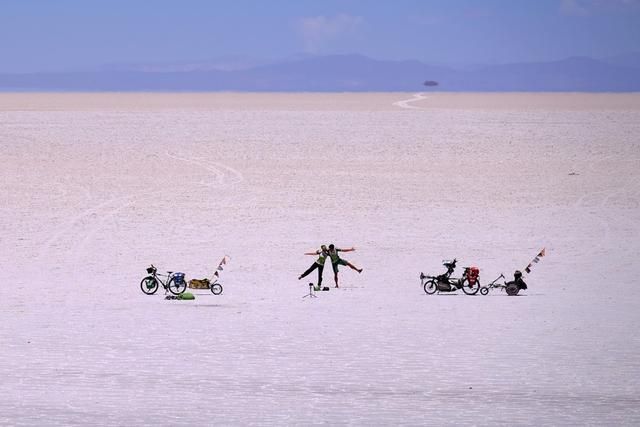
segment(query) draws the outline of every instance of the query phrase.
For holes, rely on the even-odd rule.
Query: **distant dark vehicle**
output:
[[[439,83],[435,81],[430,81],[428,80],[423,83],[425,85],[423,86],[431,87],[438,86],[439,84]]]

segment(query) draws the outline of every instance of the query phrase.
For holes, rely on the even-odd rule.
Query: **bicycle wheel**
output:
[[[210,285],[210,288],[211,292],[215,295],[219,295],[222,293],[223,289],[222,285],[218,283],[214,283]]]
[[[435,280],[431,279],[426,282],[423,287],[426,294],[430,295],[435,293],[437,290],[437,285]]]
[[[465,294],[470,295],[475,295],[479,290],[481,286],[479,280],[475,280],[477,281],[473,284],[470,284],[468,280],[466,278],[462,283],[462,289]]]
[[[508,283],[505,289],[507,295],[512,296],[513,296],[517,295],[520,289],[519,288],[515,283]]]
[[[484,296],[486,296],[489,292],[489,288],[487,287],[481,287],[480,290],[480,294]]]
[[[168,282],[167,285],[169,292],[175,295],[179,295],[181,294],[186,290],[187,284],[185,280],[183,280],[179,283],[176,282],[175,277],[171,277]]]
[[[146,276],[148,277],[143,278],[140,285],[142,292],[148,295],[153,295],[158,289],[158,281],[155,277],[151,276]]]

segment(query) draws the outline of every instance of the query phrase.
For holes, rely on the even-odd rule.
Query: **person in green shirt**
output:
[[[349,262],[339,257],[339,252],[350,252],[355,251],[354,247],[346,249],[336,248],[334,244],[329,245],[328,253],[331,260],[334,273],[335,287],[338,288],[338,279],[339,265],[347,266],[361,274],[363,270],[362,268],[358,268]]]
[[[328,250],[326,245],[322,245],[320,249],[314,252],[305,253],[305,255],[311,255],[313,256],[318,255],[318,259],[303,273],[299,276],[298,281],[305,277],[309,274],[316,269],[318,269],[318,282],[316,286],[321,289],[322,275],[326,258],[329,254]]]

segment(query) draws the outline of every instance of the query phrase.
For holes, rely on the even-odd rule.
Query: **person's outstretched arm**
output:
[[[315,252],[309,252],[303,254],[305,255],[319,255],[320,253],[320,251],[318,250]]]
[[[337,248],[336,247],[336,251],[346,252],[350,252],[355,251],[355,248],[353,247],[345,249]]]

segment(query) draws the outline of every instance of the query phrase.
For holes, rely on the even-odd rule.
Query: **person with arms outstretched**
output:
[[[363,270],[362,268],[358,268],[349,262],[339,257],[339,252],[350,252],[355,251],[355,248],[353,247],[346,249],[336,248],[334,244],[329,245],[328,253],[331,259],[334,275],[335,287],[338,288],[339,287],[338,280],[339,265],[347,266],[361,274]]]
[[[307,269],[304,273],[299,276],[298,281],[305,277],[309,274],[316,269],[318,270],[318,282],[316,286],[317,288],[321,288],[322,276],[324,265],[326,258],[329,254],[328,250],[326,245],[322,245],[320,249],[314,252],[305,253],[305,255],[319,256],[312,266]]]

